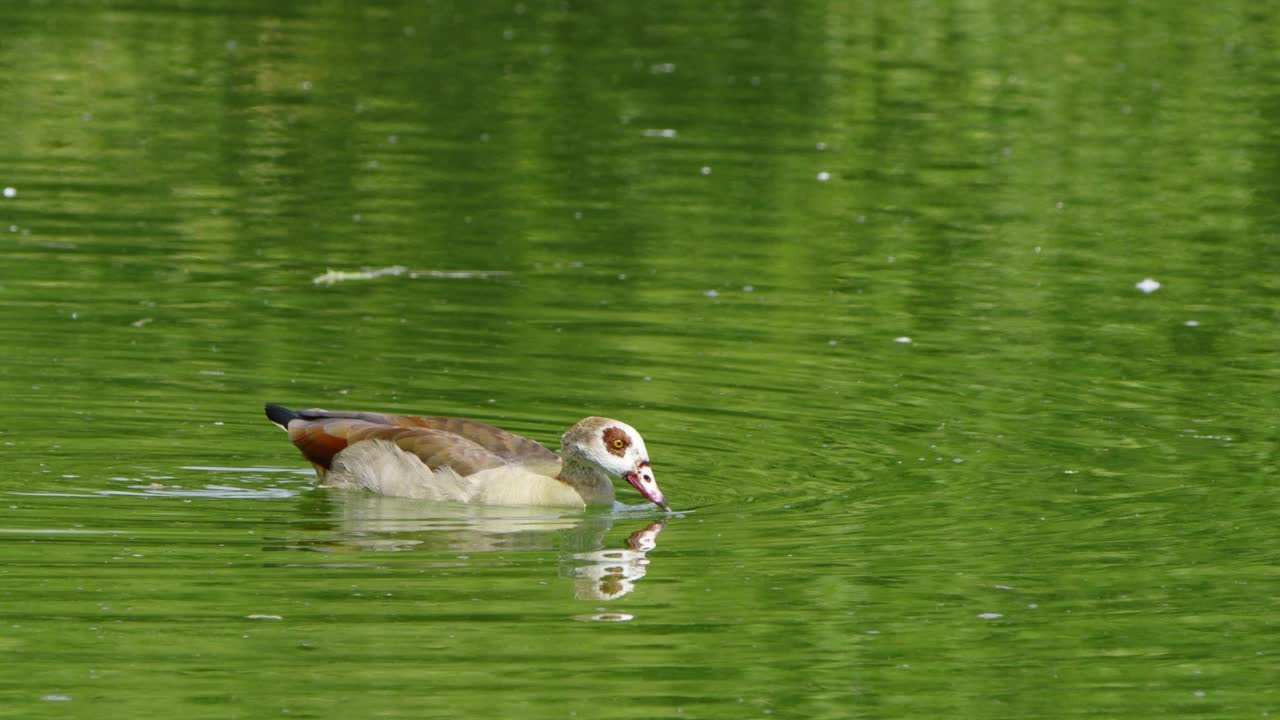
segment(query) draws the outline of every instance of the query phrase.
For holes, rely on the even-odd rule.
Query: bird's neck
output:
[[[557,479],[573,487],[583,498],[586,505],[597,505],[610,504],[614,501],[615,495],[612,483],[607,475],[597,467],[571,457],[564,457],[562,463],[562,467]]]

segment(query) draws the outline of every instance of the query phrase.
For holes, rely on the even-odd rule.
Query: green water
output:
[[[864,718],[1263,717],[1280,712],[1278,477],[1280,354],[1280,9],[1271,3],[733,2],[128,3],[15,1],[0,8],[0,575],[0,718],[484,718]],[[312,488],[307,463],[261,414],[262,403],[476,417],[550,444],[581,416],[610,414],[641,430],[674,515],[664,516],[621,485],[629,509],[583,512],[449,507]],[[404,273],[316,284],[327,273],[400,266]]]

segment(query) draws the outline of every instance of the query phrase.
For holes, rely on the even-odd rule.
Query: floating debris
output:
[[[985,613],[980,613],[977,617],[981,619],[988,620],[993,620],[1002,618],[1004,616],[1002,614],[993,612],[983,612]]]
[[[269,614],[251,614],[246,616],[246,619],[253,620],[274,620],[276,621],[283,620],[283,617],[279,615]]]
[[[136,328],[140,328],[154,321],[153,318],[147,317],[135,321],[130,324]]]
[[[1151,278],[1146,278],[1135,285],[1136,288],[1146,294],[1150,294],[1161,288],[1161,283]]]
[[[346,271],[329,269],[326,273],[313,279],[313,284],[331,285],[340,282],[355,280],[371,280],[386,276],[396,276],[407,275],[410,279],[425,278],[466,279],[496,277],[510,275],[509,271],[451,271],[429,270],[410,270],[406,267],[398,265],[375,269],[366,269],[358,271]]]
[[[912,338],[905,336],[901,336],[894,339],[894,343],[905,344],[909,344],[913,343]]]
[[[391,266],[378,269],[367,269],[359,271],[344,271],[328,269],[326,273],[313,279],[313,284],[325,284],[330,285],[340,282],[351,280],[368,280],[386,276],[399,276],[409,271],[403,266]]]
[[[511,274],[509,271],[411,271],[408,276],[413,279],[422,278],[469,279],[507,276]],[[577,263],[574,267],[581,267],[581,263]]]
[[[11,198],[16,197],[17,193],[16,188],[12,187],[5,187],[3,190],[3,196],[6,198]]]

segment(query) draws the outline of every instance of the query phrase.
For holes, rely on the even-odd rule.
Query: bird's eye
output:
[[[628,448],[631,444],[631,438],[620,428],[612,427],[605,430],[602,434],[601,439],[607,452],[618,457],[624,457]]]

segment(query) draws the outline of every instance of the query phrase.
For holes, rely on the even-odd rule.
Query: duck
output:
[[[491,425],[469,419],[307,409],[294,411],[277,404],[265,403],[266,418],[287,432],[291,441],[311,463],[322,486],[368,490],[382,495],[471,504],[572,507],[610,505],[616,500],[611,475],[624,479],[647,500],[663,509],[670,509],[653,473],[643,438],[633,427],[616,419],[594,416],[583,419],[562,434],[559,455],[536,442]]]

